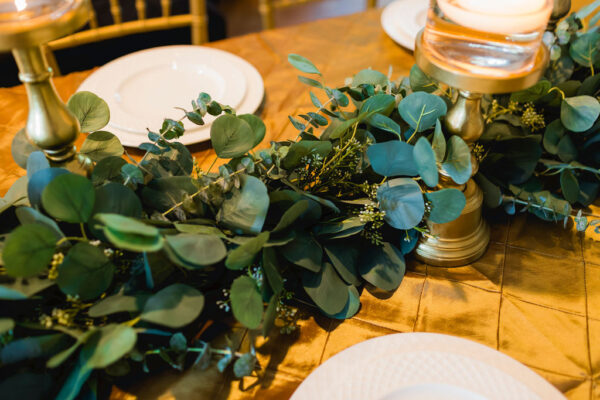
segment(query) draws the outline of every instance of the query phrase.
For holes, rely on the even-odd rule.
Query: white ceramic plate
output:
[[[475,342],[451,336],[431,333],[405,333],[384,336],[362,342],[349,348],[330,358],[308,376],[292,396],[290,400],[313,400],[317,399],[340,400],[505,400],[556,400],[565,398],[558,390],[524,365],[499,352]]]
[[[261,76],[253,66],[238,56],[219,50],[206,47],[182,45],[159,47],[132,53],[112,61],[91,74],[77,90],[94,92],[108,103],[111,113],[110,121],[106,129],[119,137],[123,145],[136,147],[147,140],[147,128],[156,132],[160,127],[164,118],[179,119],[184,113],[175,107],[191,110],[191,101],[196,99],[201,92],[206,92],[217,101],[235,108],[239,114],[254,113],[261,104],[264,94],[264,86]],[[210,136],[210,126],[215,117],[207,115],[203,126],[198,126],[188,121],[183,122],[187,132],[178,140],[184,144],[191,144],[207,140]]]
[[[413,51],[416,37],[419,31],[425,26],[429,1],[427,0],[396,0],[384,8],[381,17],[381,23],[384,30],[395,42]]]

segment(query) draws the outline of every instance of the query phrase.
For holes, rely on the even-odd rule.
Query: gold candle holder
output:
[[[421,31],[416,39],[415,54],[416,64],[429,76],[452,87],[459,89],[457,99],[446,115],[444,125],[448,133],[459,136],[472,148],[485,129],[481,108],[482,93],[509,93],[527,88],[535,84],[541,77],[548,63],[549,53],[545,46],[541,45],[536,56],[533,67],[526,72],[500,77],[488,77],[470,73],[443,63],[429,53],[423,45],[423,32]],[[428,226],[431,236],[422,238],[415,252],[417,258],[431,265],[448,267],[465,265],[475,261],[484,254],[490,239],[490,230],[482,215],[483,193],[472,178],[464,185],[456,185],[442,169],[439,188],[454,187],[462,190],[466,198],[466,205],[461,215],[454,221],[443,224],[428,222]],[[478,161],[472,154],[472,177],[478,172]]]
[[[80,174],[88,174],[91,168],[91,160],[77,153],[73,144],[80,132],[80,126],[77,119],[60,99],[51,81],[52,69],[48,67],[42,48],[43,44],[73,32],[87,22],[89,0],[65,0],[54,2],[16,0],[14,3],[4,3],[0,12],[0,51],[11,50],[19,69],[19,78],[26,88],[29,102],[29,111],[25,131],[29,140],[44,151],[51,165],[63,167]]]

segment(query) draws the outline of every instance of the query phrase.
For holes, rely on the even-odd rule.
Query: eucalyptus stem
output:
[[[345,145],[329,160],[325,163],[323,165],[317,177],[318,178],[322,175],[325,170],[340,154],[344,153],[355,137],[357,131],[358,125],[358,123],[355,123],[353,133],[351,137]]]
[[[334,100],[335,100],[334,97],[330,97],[325,103],[321,105],[321,107],[317,110],[317,114],[318,113],[325,109],[325,105],[326,106]],[[306,121],[306,126],[308,127],[313,120],[313,118],[314,117],[310,116],[309,120]],[[303,130],[297,135],[296,140],[300,137],[301,133],[305,131],[306,130]]]
[[[84,225],[85,224],[81,223],[79,224],[82,235],[85,240],[88,240],[88,238],[86,234]]]
[[[56,242],[56,245],[57,247],[68,241],[72,241],[71,240],[75,241],[79,241],[84,242],[88,241],[87,238],[77,237],[63,237]]]
[[[208,174],[213,167],[217,161],[219,157],[218,156],[217,154],[209,167],[207,171]]]

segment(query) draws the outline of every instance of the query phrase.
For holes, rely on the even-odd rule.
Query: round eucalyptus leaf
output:
[[[240,270],[252,264],[257,255],[263,248],[269,239],[269,232],[262,232],[257,236],[252,238],[228,253],[225,264],[228,269],[235,270]]]
[[[402,253],[390,243],[384,242],[382,246],[371,246],[361,252],[359,263],[360,274],[366,281],[379,288],[388,291],[392,291],[398,288],[405,274],[405,262]]]
[[[414,146],[413,151],[413,157],[417,167],[419,174],[423,180],[429,187],[433,187],[437,186],[439,179],[438,166],[437,168],[436,156],[427,138],[421,137]]]
[[[380,209],[385,212],[385,219],[388,224],[397,229],[409,229],[414,227],[422,220],[425,211],[423,195],[419,185],[413,180],[409,178],[396,178],[381,185],[377,192],[377,198],[380,204]]]
[[[278,268],[279,262],[276,251],[272,248],[264,248],[262,252],[262,267],[268,282],[270,286],[274,293],[279,293],[284,287],[284,282]]]
[[[572,172],[568,169],[564,169],[561,173],[560,178],[560,183],[564,198],[571,204],[575,203],[578,199],[580,190],[579,184],[577,179]]]
[[[545,149],[551,154],[558,154],[558,146],[559,142],[565,134],[565,129],[560,120],[561,119],[556,119],[547,125],[544,133],[543,140],[543,144]]]
[[[79,242],[71,248],[58,268],[58,273],[57,284],[63,293],[74,296],[77,295],[81,300],[86,301],[96,298],[109,288],[115,271],[115,267],[100,248],[96,247],[84,242]]]
[[[116,214],[96,214],[95,218],[105,225],[103,229],[104,234],[110,242],[122,249],[137,252],[151,252],[160,250],[163,245],[163,240],[157,228],[143,223],[131,218]]]
[[[543,96],[547,94],[552,85],[549,81],[545,80],[541,80],[534,85],[528,88],[511,94],[510,99],[512,101],[523,103],[533,102],[537,100]]]
[[[443,168],[457,184],[464,184],[470,179],[472,171],[471,160],[471,153],[469,147],[461,137],[454,135],[449,140],[446,160],[442,164]]]
[[[242,378],[246,376],[250,376],[254,370],[257,361],[256,356],[249,352],[244,354],[234,362],[233,368],[234,374],[237,378]]]
[[[388,85],[389,80],[386,75],[378,71],[370,69],[365,69],[358,72],[353,78],[351,85],[353,87],[357,87],[360,85],[370,85],[374,86],[381,85],[382,87]]]
[[[560,118],[564,126],[569,130],[575,132],[582,132],[587,130],[592,127],[594,123],[600,114],[600,102],[594,97],[583,95],[585,96],[579,96],[566,98],[562,101],[561,106]]]
[[[95,202],[92,214],[107,213],[117,214],[129,217],[138,218],[142,217],[142,206],[139,198],[132,189],[123,185],[118,183],[111,182],[95,188]]]
[[[571,44],[569,48],[569,53],[573,60],[584,67],[591,68],[600,61],[600,32],[591,32],[578,36]]]
[[[430,93],[434,92],[438,86],[435,80],[434,80],[427,75],[419,68],[417,64],[414,64],[410,71],[409,78],[411,89],[415,92],[421,91],[425,92]]]
[[[373,169],[377,174],[390,177],[397,176],[416,176],[418,172],[415,166],[413,146],[401,141],[393,140],[387,142],[372,144],[367,149],[367,155]]]
[[[91,176],[92,183],[97,186],[110,181],[122,183],[125,180],[122,178],[121,171],[122,167],[128,162],[120,157],[110,156],[99,161],[95,166]]]
[[[190,323],[200,315],[205,303],[203,294],[194,288],[184,284],[177,283],[164,288],[149,298],[144,307],[140,318],[145,321],[173,328],[180,328]]]
[[[596,75],[589,76],[584,80],[579,88],[578,87],[577,95],[584,95],[597,96],[600,92],[600,74],[594,74]]]
[[[320,75],[320,73],[316,66],[312,62],[306,58],[297,54],[288,54],[288,62],[297,69],[303,72],[311,74],[316,74]]]
[[[443,224],[454,220],[460,216],[466,204],[466,199],[464,195],[459,189],[449,188],[426,193],[427,198],[432,204],[432,209],[428,219],[435,223]]]
[[[82,223],[87,222],[91,215],[94,206],[95,196],[95,192],[91,181],[84,177],[79,175],[69,173],[58,176],[50,182],[42,192],[42,204],[44,208],[52,217],[66,222],[75,223]]]
[[[27,136],[25,129],[20,129],[15,135],[11,143],[11,154],[15,162],[22,168],[26,169],[27,165],[27,160],[31,153],[37,151],[41,151],[42,149],[30,141]]]
[[[303,271],[302,278],[302,283],[305,290],[308,295],[323,312],[330,315],[336,314],[342,311],[348,301],[349,294],[346,285],[338,275],[333,266],[329,263],[325,262],[320,272],[316,273],[309,271]]]
[[[259,179],[253,176],[247,175],[241,175],[241,189],[232,189],[231,193],[222,204],[216,219],[221,225],[238,233],[256,234],[260,233],[264,224],[269,206],[269,197],[265,184]]]
[[[46,227],[50,229],[54,232],[55,238],[57,241],[65,236],[56,222],[52,219],[46,216],[37,210],[33,208],[29,207],[18,207],[15,211],[17,217],[22,225],[29,224],[37,224]]]
[[[112,156],[120,157],[124,154],[124,149],[119,140],[114,134],[106,131],[96,131],[91,133],[87,136],[80,149],[79,152],[89,157],[93,161],[97,162],[107,157]]]
[[[110,111],[106,102],[102,99],[93,93],[85,91],[74,93],[74,95],[67,101],[67,106],[79,121],[82,132],[92,132],[102,129],[110,121]]]
[[[130,296],[121,293],[104,298],[92,306],[88,311],[88,315],[93,318],[124,312],[137,312],[142,309],[149,296],[143,295]]]
[[[231,306],[234,317],[243,325],[250,329],[256,329],[260,325],[262,318],[264,308],[262,298],[254,280],[248,276],[242,275],[233,281],[230,291]]]
[[[337,313],[332,315],[328,314],[329,317],[336,319],[342,320],[351,318],[357,313],[360,308],[360,297],[357,289],[353,286],[348,286],[348,301],[344,307],[341,311]]]
[[[27,159],[27,166],[26,168],[27,172],[27,176],[30,180],[33,175],[36,172],[43,169],[50,168],[50,165],[48,159],[42,151],[33,151]]]
[[[340,241],[332,241],[324,246],[325,251],[332,264],[342,279],[348,284],[357,286],[361,283],[357,276],[359,276],[357,263],[360,250],[353,246],[349,246]]]
[[[290,170],[300,164],[303,158],[311,154],[319,154],[323,159],[329,155],[332,150],[332,144],[330,141],[310,140],[302,140],[302,141],[293,143],[289,148],[289,150],[283,161],[283,167]]]
[[[432,144],[432,148],[435,154],[436,161],[441,163],[444,159],[446,154],[446,141],[442,130],[440,121],[438,119],[435,126],[434,133]]]
[[[167,243],[169,247],[186,265],[197,266],[206,266],[214,264],[224,259],[227,254],[227,250],[221,239],[215,236],[196,234],[180,234],[178,235],[169,235],[165,237]]]
[[[135,329],[125,324],[109,324],[99,329],[93,333],[84,346],[81,351],[81,359],[85,361],[85,365],[91,369],[105,368],[120,359],[132,350],[137,340],[137,334]]]
[[[248,123],[254,135],[253,148],[262,142],[266,133],[266,127],[262,119],[253,114],[242,114],[237,117]]]
[[[446,114],[447,110],[447,105],[441,97],[425,92],[414,92],[401,100],[398,106],[398,110],[401,116],[406,123],[417,132],[421,132],[434,126],[437,120]]]
[[[370,97],[363,102],[360,108],[360,113],[366,113],[375,112],[387,116],[392,112],[395,106],[395,96],[388,94],[377,94]]]
[[[502,193],[499,187],[493,183],[488,179],[482,173],[478,173],[474,178],[479,186],[483,192],[485,205],[490,208],[495,208],[501,205],[502,201]]]
[[[42,194],[47,185],[58,176],[70,173],[66,169],[60,168],[48,168],[35,172],[27,182],[27,193],[30,203],[34,207],[42,207]]]
[[[215,151],[220,158],[232,158],[239,157],[245,154],[254,147],[254,143],[256,137],[250,125],[245,120],[230,114],[224,114],[217,118],[211,125],[210,134],[212,145]]]
[[[559,140],[557,148],[557,152],[560,159],[564,162],[570,162],[577,159],[578,151],[570,137],[566,135]]]
[[[56,236],[54,231],[47,227],[34,224],[22,225],[13,230],[6,240],[2,252],[2,259],[8,275],[16,277],[32,277],[46,270],[52,259],[56,246]]]
[[[323,254],[322,247],[316,239],[310,234],[304,231],[297,231],[294,240],[280,248],[280,253],[290,262],[296,265],[300,266],[313,272],[320,272]]]

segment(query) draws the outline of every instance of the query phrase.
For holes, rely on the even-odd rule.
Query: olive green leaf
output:
[[[560,175],[560,183],[564,198],[572,204],[578,200],[580,189],[579,184],[577,179],[572,172],[568,169],[564,169]]]
[[[346,304],[343,309],[339,312],[335,314],[331,315],[328,314],[329,317],[342,320],[351,318],[357,313],[360,308],[360,297],[357,289],[353,286],[347,286],[348,292],[348,300]]]
[[[511,94],[510,99],[512,101],[518,102],[522,103],[533,102],[537,100],[543,96],[547,94],[552,85],[550,81],[545,80],[541,80],[534,85],[528,88]]]
[[[471,160],[471,153],[469,148],[462,138],[455,135],[449,138],[448,145],[447,156],[442,165],[443,168],[457,184],[464,184],[470,179],[472,171]]]
[[[438,184],[439,176],[435,153],[426,137],[421,137],[414,146],[413,151],[413,157],[419,174],[425,183],[430,187],[434,187]]]
[[[560,119],[564,126],[569,130],[575,132],[582,132],[592,127],[594,123],[600,114],[600,102],[592,96],[583,96],[569,97],[562,101],[561,106]]]
[[[267,213],[269,206],[269,198],[265,184],[256,177],[248,175],[241,175],[241,188],[232,190],[223,203],[217,215],[217,221],[225,227],[239,233],[258,234],[262,229]]]
[[[66,222],[75,223],[86,223],[91,216],[94,205],[95,197],[95,192],[91,181],[82,176],[70,173],[61,175],[52,180],[45,188],[42,193],[42,204],[44,208],[52,217]]]
[[[265,247],[262,252],[262,265],[264,273],[270,286],[274,293],[278,293],[282,291],[284,286],[284,282],[282,277],[278,269],[279,261],[277,257],[277,254],[274,249],[270,247]]]
[[[13,319],[9,318],[0,318],[0,334],[3,334],[13,329],[15,325],[15,323]]]
[[[360,113],[366,113],[375,112],[387,116],[392,112],[395,106],[395,98],[393,95],[385,94],[377,94],[370,97],[363,102],[360,108]]]
[[[324,245],[324,249],[329,259],[340,276],[347,284],[358,286],[360,283],[357,263],[359,255],[359,249],[354,246],[349,246],[341,241],[333,241]]]
[[[33,208],[29,207],[19,207],[14,211],[17,217],[22,225],[31,224],[35,224],[46,227],[50,229],[54,232],[55,238],[57,241],[65,236],[61,230],[56,222],[52,219],[46,216],[37,210]]]
[[[264,308],[261,296],[254,280],[248,276],[242,275],[233,281],[230,292],[231,306],[233,314],[238,321],[248,328],[255,329],[259,327],[262,317]]]
[[[442,129],[441,124],[439,120],[437,120],[435,125],[434,134],[432,142],[432,148],[435,154],[436,161],[441,163],[444,159],[446,154],[446,141]]]
[[[255,147],[262,142],[266,133],[266,127],[264,123],[260,118],[255,115],[251,114],[242,114],[237,117],[248,123],[254,135],[253,147]]]
[[[379,288],[388,291],[393,291],[400,285],[405,273],[405,262],[402,253],[395,247],[389,243],[384,242],[382,246],[370,246],[361,252],[359,263],[360,274],[366,281]]]
[[[90,92],[82,91],[83,92],[78,92],[71,96],[66,105],[79,121],[82,132],[92,132],[102,129],[110,121],[110,111],[106,102],[96,95]]]
[[[417,64],[414,64],[410,71],[409,76],[409,80],[411,88],[415,92],[421,91],[425,92],[430,93],[434,92],[438,86],[435,80],[434,80],[427,75],[419,68]]]
[[[446,114],[447,110],[447,106],[443,99],[435,95],[423,92],[414,92],[401,100],[398,106],[398,110],[401,116],[406,123],[417,132],[421,132],[434,126],[437,120]]]
[[[88,311],[88,315],[93,318],[109,315],[122,312],[137,312],[142,309],[149,296],[147,295],[125,295],[119,292],[118,294],[104,298],[93,305]]]
[[[281,254],[289,261],[294,264],[314,272],[320,272],[323,254],[322,247],[316,239],[310,234],[304,231],[297,231],[295,239],[281,248]]]
[[[576,38],[571,44],[569,49],[569,53],[573,60],[582,66],[590,68],[597,64],[600,60],[600,32],[595,31],[595,32],[586,33]]]
[[[386,182],[377,189],[377,198],[380,204],[380,209],[385,212],[385,219],[388,224],[397,229],[410,229],[417,225],[423,218],[425,211],[423,195],[418,183],[409,178],[397,178]]]
[[[264,321],[263,322],[262,333],[264,337],[267,337],[271,330],[273,329],[277,315],[277,310],[279,303],[279,295],[273,295],[270,300],[265,311]]]
[[[319,308],[329,315],[342,311],[348,300],[349,295],[345,284],[336,272],[333,266],[329,263],[325,262],[320,272],[315,273],[307,270],[302,273],[302,283],[306,292]]]
[[[103,232],[110,242],[123,249],[136,252],[147,252],[157,251],[161,249],[163,245],[163,240],[157,228],[143,223],[131,218],[116,214],[96,214],[95,218],[99,221],[104,224]]]
[[[571,138],[567,134],[559,140],[557,148],[557,153],[560,159],[564,162],[570,162],[577,159],[578,153],[577,147],[576,147]]]
[[[283,160],[283,167],[287,169],[291,169],[295,167],[300,163],[302,159],[310,154],[317,154],[324,158],[327,157],[332,150],[332,143],[328,141],[321,141],[301,140],[303,141],[292,143],[286,156]]]
[[[164,288],[149,298],[146,302],[141,315],[141,319],[145,321],[173,328],[180,328],[190,323],[199,316],[204,306],[205,301],[203,294],[194,288],[184,284],[177,283]]]
[[[110,286],[115,271],[115,267],[100,248],[80,241],[71,248],[58,268],[58,273],[57,284],[63,293],[74,296],[76,295],[84,301],[93,299],[101,295]]]
[[[370,69],[365,69],[358,72],[353,78],[351,85],[353,87],[357,87],[360,85],[370,85],[374,86],[381,85],[382,87],[388,85],[389,80],[386,75],[378,71]]]
[[[122,183],[125,180],[122,178],[121,171],[122,167],[128,162],[120,157],[110,156],[99,161],[95,166],[92,172],[91,177],[92,183],[97,186],[110,181]]]
[[[294,67],[302,72],[321,75],[321,74],[315,65],[311,61],[304,57],[297,54],[288,54],[288,62]]]
[[[431,221],[435,223],[446,223],[454,220],[460,216],[466,204],[466,199],[464,195],[459,189],[450,188],[426,193],[426,197],[432,204],[432,208],[428,218]]]
[[[7,274],[16,277],[32,277],[46,270],[54,254],[56,245],[56,239],[55,232],[48,227],[35,224],[28,224],[17,227],[8,237],[2,251],[2,257]]]
[[[186,265],[193,268],[202,267],[214,264],[224,259],[227,254],[227,250],[221,239],[215,236],[199,234],[180,234],[178,235],[170,235],[165,237],[168,246],[179,259]]]
[[[120,157],[124,154],[124,149],[117,137],[111,133],[106,131],[98,131],[91,133],[87,136],[80,149],[80,153],[86,155],[93,161],[97,162],[107,157],[112,156]]]
[[[552,154],[558,154],[558,146],[559,142],[565,134],[565,129],[560,120],[561,119],[556,119],[547,125],[544,134],[543,139],[543,143],[545,150]]]
[[[212,145],[219,158],[233,158],[242,156],[254,147],[256,137],[250,125],[245,120],[230,114],[225,114],[218,117],[211,125],[210,134]]]
[[[235,270],[239,270],[244,268],[247,266],[252,264],[257,255],[263,248],[269,239],[269,232],[263,232],[247,241],[233,250],[229,252],[225,261],[225,264],[228,269]]]
[[[124,324],[109,324],[95,331],[87,341],[81,351],[81,358],[86,361],[85,365],[91,369],[104,368],[120,359],[132,350],[137,340],[137,332],[131,327]]]

